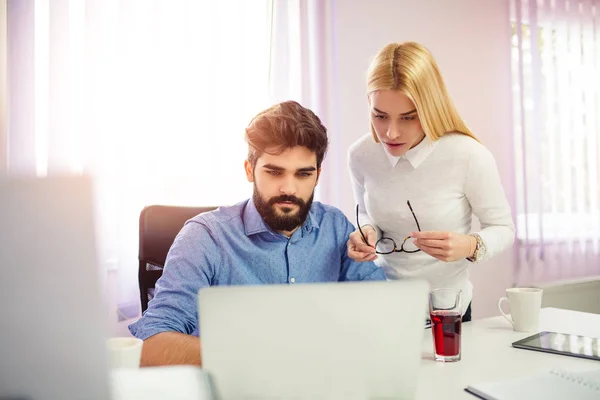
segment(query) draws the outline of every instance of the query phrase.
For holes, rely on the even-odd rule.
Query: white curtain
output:
[[[139,311],[137,279],[138,217],[144,205],[165,204],[205,206],[231,204],[251,195],[251,185],[244,180],[243,165],[247,149],[243,136],[245,126],[256,113],[274,103],[292,99],[312,109],[328,127],[330,143],[316,199],[339,206],[339,177],[345,165],[345,153],[340,149],[336,102],[331,96],[338,84],[335,75],[334,0],[0,0],[7,13],[6,88],[0,88],[2,111],[10,117],[0,123],[0,157],[9,173],[47,175],[62,173],[90,173],[95,177],[98,241],[101,266],[118,278],[115,296],[122,313],[132,316]]]
[[[518,284],[585,277],[600,275],[600,0],[511,0],[512,34],[512,53],[517,186],[517,219],[519,254],[517,277]]]
[[[334,95],[337,91],[338,81],[334,72],[336,68],[335,7],[335,0],[272,0],[273,8],[273,18],[271,48],[270,98],[272,103],[294,99],[317,114],[327,128],[330,142],[315,198],[326,203],[341,207],[340,184],[341,169],[346,167],[345,154],[340,142],[339,121],[339,113],[336,106],[338,99]]]
[[[8,17],[7,40],[8,87],[6,93],[8,115],[6,147],[0,150],[7,159],[8,173],[47,175],[62,173],[90,173],[95,177],[98,241],[101,266],[118,275],[116,294],[120,307],[128,313],[139,311],[137,272],[138,226],[139,213],[146,204],[166,204],[206,206],[232,204],[252,195],[243,170],[247,147],[243,137],[245,127],[253,115],[269,105],[269,73],[271,2],[266,0],[9,0],[5,4]]]

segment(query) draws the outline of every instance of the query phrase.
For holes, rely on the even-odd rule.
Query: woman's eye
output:
[[[388,117],[384,115],[374,114],[374,117],[377,119],[382,119],[382,120]]]

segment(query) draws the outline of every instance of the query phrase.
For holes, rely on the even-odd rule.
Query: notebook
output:
[[[600,400],[600,369],[582,372],[572,372],[556,369],[537,375],[496,382],[487,382],[469,386],[464,390],[486,400],[533,400],[537,399],[552,400],[559,400],[571,398],[581,400]]]
[[[212,400],[216,398],[209,375],[201,367],[186,365],[172,365],[170,366],[161,366],[132,369],[120,368],[111,371],[111,380],[113,392],[113,400],[121,400],[142,399],[146,400],[161,399],[195,400],[200,399]]]

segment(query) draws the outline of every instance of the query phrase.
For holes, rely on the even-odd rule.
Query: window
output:
[[[590,3],[575,1],[565,2],[562,9],[556,4],[523,1],[513,3],[512,40],[512,64],[515,128],[515,147],[518,197],[517,208],[518,239],[535,240],[599,239],[600,184],[600,79],[600,53],[598,31],[598,9]]]
[[[8,60],[9,82],[33,82],[31,94],[16,85],[8,89],[8,105],[17,98],[21,107],[14,107],[8,136],[9,172],[44,175],[60,173],[89,173],[95,178],[99,256],[104,267],[119,271],[119,302],[137,301],[137,242],[139,213],[146,204],[166,204],[207,206],[232,204],[250,196],[252,188],[245,178],[243,163],[247,149],[243,136],[246,125],[253,116],[269,105],[269,88],[271,0],[198,1],[194,0],[79,0],[61,1],[37,0],[8,2],[8,18],[16,23],[8,33],[10,44],[15,44]],[[35,117],[35,125],[18,123],[29,119]]]
[[[597,3],[575,0],[557,1],[511,0],[512,30],[512,65],[514,104],[514,122],[517,195],[517,244],[518,258],[515,280],[519,285],[600,275],[598,260],[600,249],[600,11]]]

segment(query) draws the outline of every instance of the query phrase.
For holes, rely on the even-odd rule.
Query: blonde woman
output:
[[[370,109],[371,131],[352,145],[349,151],[349,164],[357,210],[357,230],[351,234],[348,243],[348,256],[357,261],[376,261],[384,270],[388,279],[420,278],[427,280],[432,288],[458,288],[463,290],[463,322],[471,319],[472,286],[467,268],[473,263],[493,257],[512,245],[515,231],[510,209],[503,190],[493,155],[482,145],[460,117],[448,93],[437,65],[431,53],[417,42],[387,44],[374,58],[368,71],[367,92]],[[470,232],[473,213],[481,221],[480,232]]]

